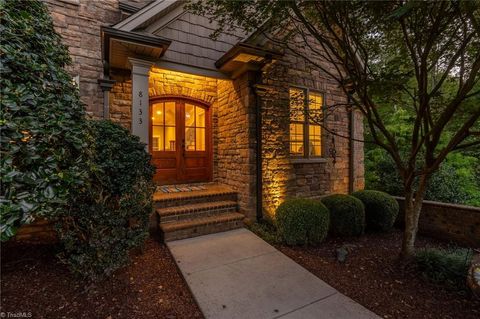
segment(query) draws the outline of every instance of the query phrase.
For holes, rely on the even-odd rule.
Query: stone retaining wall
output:
[[[419,232],[423,234],[441,239],[451,240],[464,245],[480,248],[480,208],[462,205],[452,204],[430,201],[424,201],[422,207],[422,211],[419,222]],[[400,225],[404,225],[404,203],[405,199],[402,197],[394,197],[400,203],[400,213],[397,222]]]

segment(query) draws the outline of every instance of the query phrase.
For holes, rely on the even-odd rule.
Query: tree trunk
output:
[[[422,175],[420,179],[418,188],[415,194],[411,186],[405,193],[405,227],[401,251],[400,256],[403,260],[409,259],[413,257],[415,253],[415,241],[418,230],[418,223],[421,211],[423,200],[425,195],[428,178],[426,175]]]

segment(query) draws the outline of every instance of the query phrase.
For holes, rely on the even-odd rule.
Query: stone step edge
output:
[[[197,194],[194,192],[186,192],[180,196],[177,196],[169,198],[163,198],[157,199],[153,200],[157,203],[166,202],[177,201],[193,199],[196,199],[220,196],[234,195],[238,195],[236,191],[212,191],[214,192],[207,193]]]
[[[163,208],[157,208],[156,213],[161,217],[184,214],[188,213],[201,212],[211,210],[215,210],[227,208],[237,208],[237,202],[233,201],[216,201],[212,202],[182,205]]]
[[[231,221],[240,220],[244,219],[246,217],[240,213],[228,213],[216,216],[206,217],[195,219],[182,221],[165,223],[165,224],[160,223],[160,229],[165,233],[167,233],[190,228],[212,224],[223,223]]]

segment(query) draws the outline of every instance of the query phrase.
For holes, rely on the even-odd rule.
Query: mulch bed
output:
[[[397,261],[402,235],[401,231],[395,230],[387,234],[369,234],[357,239],[329,239],[318,247],[290,247],[282,245],[275,245],[278,249],[301,265],[338,290],[384,318],[448,318],[457,319],[480,318],[480,301],[476,300],[467,292],[458,291],[426,281],[414,266],[400,267]],[[346,262],[341,263],[336,260],[336,249],[345,244],[355,245],[352,252],[348,254]],[[417,241],[417,247],[437,247],[447,245],[436,240],[420,236]]]
[[[54,250],[49,246],[29,246],[14,244],[2,245],[1,304],[1,311],[5,313],[31,313],[31,318],[100,318],[104,319],[127,318],[131,319],[140,318],[203,318],[203,317],[166,246],[149,238],[142,252],[134,255],[129,266],[116,272],[113,276],[100,283],[89,285],[71,275],[67,268],[56,259]]]

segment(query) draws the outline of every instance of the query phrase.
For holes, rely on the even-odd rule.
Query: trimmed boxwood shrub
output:
[[[150,156],[145,149],[145,145],[139,141],[138,137],[132,135],[124,128],[110,121],[92,121],[90,125],[93,142],[91,146],[92,154],[92,163],[89,187],[78,194],[71,208],[60,217],[58,225],[59,235],[64,245],[64,250],[60,256],[68,264],[72,271],[84,277],[95,280],[109,275],[115,270],[127,263],[130,249],[142,245],[148,233],[149,217],[152,212],[152,197],[154,190],[154,185],[152,181],[154,170],[150,163]]]
[[[327,236],[329,224],[329,214],[327,209],[321,202],[309,199],[294,198],[296,199],[289,199],[282,203],[276,210],[275,221],[277,228],[278,235],[287,245],[298,245],[309,244],[314,245],[323,241]]]
[[[330,230],[333,235],[340,236],[358,236],[363,234],[365,227],[365,212],[363,203],[358,199],[352,196],[340,194],[334,194],[322,198],[322,203],[327,207],[330,212]]]
[[[368,229],[383,231],[387,231],[392,228],[398,215],[399,209],[399,203],[390,195],[380,191],[368,190],[364,190],[353,193],[352,195],[361,200],[365,207],[366,225]]]

